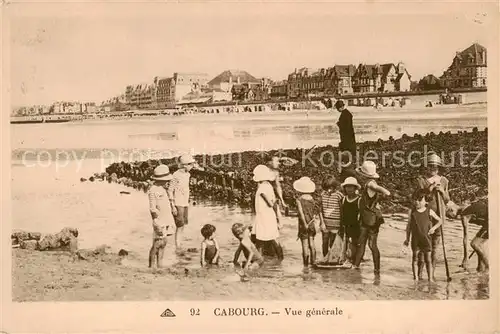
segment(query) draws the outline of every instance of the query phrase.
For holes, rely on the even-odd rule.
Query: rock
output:
[[[98,255],[102,255],[111,253],[111,247],[107,245],[103,244],[95,248],[94,253],[94,254]]]
[[[120,194],[130,194],[130,192],[126,191],[120,191]]]
[[[81,177],[80,180],[80,182],[85,182],[88,180],[85,178]]]
[[[78,235],[78,230],[74,228],[69,228],[67,227],[62,229],[59,233],[46,235],[39,243],[39,250],[43,251],[46,250],[62,250],[66,251],[75,252],[78,250],[78,243],[77,239]]]
[[[38,248],[38,241],[34,240],[24,240],[20,242],[20,247],[21,249],[32,250],[37,250]]]
[[[198,249],[196,248],[189,248],[188,247],[187,252],[193,253],[197,253],[198,251]]]
[[[15,239],[19,242],[25,240],[29,240],[29,233],[24,231],[16,231],[12,233],[11,238]]]
[[[128,256],[128,251],[124,250],[125,249],[120,249],[120,252],[119,250],[118,255],[122,257],[127,256]]]
[[[29,239],[31,240],[35,240],[39,241],[41,238],[41,233],[37,232],[29,232]]]
[[[90,183],[91,182],[94,182],[95,180],[95,178],[93,176],[89,178]]]

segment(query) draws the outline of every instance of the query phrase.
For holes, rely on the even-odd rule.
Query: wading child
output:
[[[149,268],[161,267],[164,251],[167,241],[166,237],[174,234],[175,225],[169,202],[167,191],[165,188],[167,181],[172,179],[168,166],[164,165],[160,165],[154,169],[152,178],[153,183],[148,191],[149,206],[153,227],[153,243],[149,253]]]
[[[264,261],[262,256],[250,239],[250,233],[249,228],[240,223],[233,224],[231,229],[233,234],[239,241],[239,246],[234,255],[233,262],[235,266],[240,266],[239,258],[242,251],[246,259],[240,264],[244,271],[251,269],[257,268],[262,265]]]
[[[406,239],[403,244],[408,247],[411,238],[412,260],[412,264],[413,280],[421,279],[423,267],[423,262],[418,259],[423,257],[428,276],[429,282],[434,281],[434,276],[433,269],[431,265],[431,236],[442,224],[441,220],[433,210],[427,207],[426,197],[427,191],[419,189],[413,194],[414,207],[411,211],[406,230]],[[438,222],[432,227],[432,220]],[[417,262],[418,264],[418,277],[417,274]]]
[[[257,248],[262,253],[264,245],[269,245],[277,256],[279,261],[283,260],[283,253],[282,248],[278,240],[280,224],[277,213],[278,208],[278,204],[272,184],[277,175],[266,166],[262,165],[255,166],[253,180],[259,184],[255,195],[255,210],[254,225],[252,229],[252,234],[255,230],[256,244]]]
[[[303,177],[293,183],[293,189],[297,192],[296,203],[298,211],[298,238],[301,239],[303,263],[305,267],[315,265],[316,261],[316,251],[314,242],[314,238],[316,234],[315,221],[315,215],[317,214],[314,200],[311,194],[315,192],[315,183],[308,177]]]
[[[202,268],[209,264],[219,265],[219,251],[220,249],[217,240],[213,237],[216,230],[215,226],[210,224],[206,224],[201,228],[201,233],[204,238],[201,244],[201,255],[200,259]]]
[[[427,191],[430,195],[428,203],[428,207],[434,211],[440,218],[445,219],[446,204],[449,202],[450,198],[448,190],[449,182],[447,178],[440,175],[439,170],[442,165],[441,157],[434,153],[429,153],[424,161],[423,174],[417,177],[417,189],[421,189]],[[437,250],[441,243],[443,225],[431,236],[431,259],[434,273],[436,264],[436,256]],[[418,259],[422,262],[422,258]]]
[[[180,168],[173,173],[173,178],[168,188],[168,192],[171,203],[171,209],[175,219],[176,230],[175,235],[175,241],[176,249],[180,251],[182,244],[182,237],[185,226],[188,224],[188,210],[190,194],[190,189],[189,185],[190,181],[190,172],[195,165],[195,161],[190,155],[184,155],[180,157]]]
[[[322,234],[322,251],[323,257],[326,257],[335,240],[340,228],[340,219],[341,221],[340,209],[343,198],[343,194],[338,189],[340,185],[334,176],[329,175],[323,180],[322,187],[321,199],[320,222],[320,226]]]
[[[350,254],[349,261],[354,263],[354,258],[359,240],[360,233],[359,212],[360,196],[357,194],[361,187],[355,177],[347,177],[341,186],[345,194],[341,207],[341,229],[345,235],[344,246],[341,260],[345,260],[346,256],[348,244],[350,244]],[[350,265],[346,262],[346,266]]]
[[[378,185],[376,181],[379,177],[377,172],[375,163],[371,161],[365,161],[361,166],[356,169],[362,188],[361,198],[359,203],[360,213],[360,234],[353,267],[358,268],[363,257],[367,243],[372,253],[374,268],[374,272],[376,276],[380,276],[380,252],[377,243],[379,228],[383,222],[383,218],[378,204],[381,196],[390,196],[390,192],[386,189]]]

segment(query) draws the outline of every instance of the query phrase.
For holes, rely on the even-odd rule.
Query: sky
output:
[[[245,70],[256,77],[269,77],[276,80],[286,79],[288,74],[301,67],[321,68],[341,64],[404,62],[413,80],[418,80],[426,74],[440,75],[450,64],[456,52],[464,49],[476,42],[488,47],[491,15],[476,10],[461,14],[456,12],[412,13],[384,12],[367,10],[363,13],[339,12],[336,8],[319,5],[312,10],[304,10],[292,4],[261,7],[236,6],[227,4],[224,11],[211,7],[168,6],[142,15],[97,15],[73,15],[15,16],[10,20],[10,62],[11,104],[15,106],[37,104],[49,104],[55,101],[72,100],[100,102],[111,97],[124,93],[126,85],[152,81],[155,76],[171,76],[173,72],[204,72],[212,78],[226,69]]]

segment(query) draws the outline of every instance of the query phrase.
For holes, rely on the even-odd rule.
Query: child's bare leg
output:
[[[316,262],[316,250],[314,242],[314,237],[309,236],[308,241],[310,253],[311,260],[310,261],[311,265],[314,265]]]
[[[412,258],[412,267],[413,279],[416,280],[417,280],[417,271],[416,273],[418,258],[419,252],[417,251],[413,251]]]
[[[149,253],[149,268],[151,268],[155,266],[157,259],[156,260],[158,249],[158,239],[155,239],[153,242],[152,246]]]
[[[485,249],[485,244],[487,240],[479,237],[476,237],[472,240],[471,245],[472,247],[476,252],[478,256],[478,262],[477,271],[480,272],[487,271],[489,268],[488,257],[487,253]]]
[[[301,239],[302,250],[303,264],[306,268],[308,266],[309,262],[309,253],[308,249],[309,247],[308,243],[308,239]]]
[[[427,274],[429,282],[434,282],[434,274],[433,272],[431,276],[432,265],[431,252],[425,252],[424,256],[425,260],[425,264],[427,272]]]
[[[323,257],[326,257],[328,253],[329,249],[328,244],[329,246],[329,242],[330,234],[328,231],[322,233],[322,249]]]
[[[420,251],[417,251],[418,255],[418,260],[417,258],[418,264],[418,280],[422,280],[423,278],[424,259],[424,252]]]
[[[175,237],[175,241],[176,249],[180,250],[182,246],[182,239],[184,228],[184,226],[182,226],[176,228]]]
[[[167,241],[166,238],[162,238],[164,239],[160,239],[157,252],[157,267],[160,268],[162,267],[164,252]]]

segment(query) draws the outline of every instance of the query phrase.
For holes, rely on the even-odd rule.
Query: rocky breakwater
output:
[[[460,203],[472,197],[483,197],[488,195],[488,133],[487,129],[480,131],[475,127],[471,132],[415,134],[411,136],[404,134],[398,140],[391,137],[387,140],[369,141],[358,144],[359,156],[369,158],[377,163],[380,176],[380,183],[390,190],[393,195],[381,203],[384,213],[407,212],[416,178],[421,171],[419,167],[422,163],[421,159],[426,152],[434,151],[441,155],[445,164],[440,173],[450,180],[450,196],[455,203]],[[199,155],[194,158],[205,170],[192,172],[191,185],[194,196],[226,203],[236,203],[244,207],[252,207],[252,198],[257,185],[252,180],[252,171],[255,166],[262,163],[264,154],[280,156],[283,162],[281,170],[284,199],[293,211],[295,203],[292,185],[293,181],[303,176],[310,176],[318,186],[326,175],[331,174],[338,176],[339,172],[332,160],[338,161],[339,153],[335,146],[315,147],[310,150],[294,149],[264,152],[250,151],[221,155]],[[158,160],[139,161],[130,163],[122,162],[114,163],[108,166],[105,173],[97,173],[92,176],[95,180],[119,183],[146,193],[149,186],[149,181],[155,167],[161,164],[168,165],[173,173],[177,168],[177,159],[162,159]],[[316,199],[320,196],[321,188],[317,186]]]

